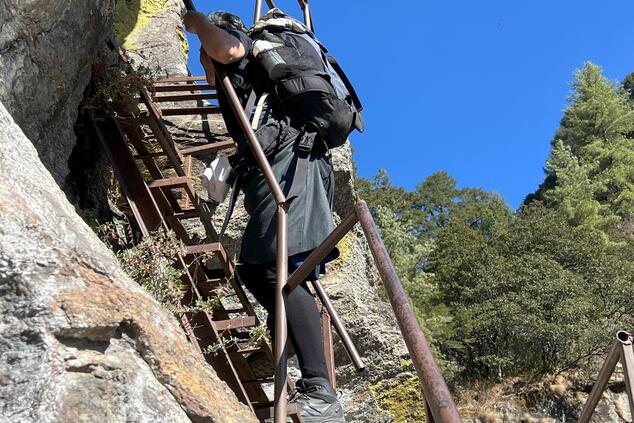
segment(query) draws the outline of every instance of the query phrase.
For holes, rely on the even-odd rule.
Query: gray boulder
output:
[[[247,422],[256,421],[249,411],[192,348],[183,334],[177,321],[122,271],[113,255],[78,216],[50,174],[40,162],[34,147],[0,102],[0,137],[3,141],[0,151],[0,301],[0,421],[17,422],[216,422]]]
[[[0,3],[0,99],[27,137],[32,140],[45,166],[53,175],[58,184],[62,185],[69,172],[67,161],[76,142],[73,126],[77,118],[77,108],[90,77],[90,67],[96,51],[102,47],[110,31],[114,2],[110,0],[83,0],[79,2],[70,2],[66,0],[5,0]]]

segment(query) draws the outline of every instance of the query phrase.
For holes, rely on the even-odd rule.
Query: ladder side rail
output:
[[[255,413],[254,404],[250,396],[255,395],[256,402],[265,398],[264,392],[247,388],[242,382],[238,371],[239,363],[233,361],[229,353],[222,343],[222,335],[215,325],[213,317],[204,311],[194,313],[186,312],[178,314],[186,334],[196,350],[202,354],[204,350],[201,341],[209,345],[217,343],[221,344],[221,352],[217,355],[206,354],[206,359],[211,362],[221,378],[230,385],[238,397]],[[181,167],[182,156],[163,123],[161,114],[154,104],[147,90],[143,89],[140,94],[148,108],[149,121],[142,122],[150,125],[152,131],[161,144],[173,167],[181,177],[188,176],[186,170]],[[189,288],[185,296],[177,305],[188,304],[199,299],[203,299],[197,285],[200,278],[198,265],[191,273],[188,261],[182,254],[178,254],[178,263],[184,272],[184,279],[188,282]],[[182,212],[177,202],[164,201],[160,208],[155,201],[155,208],[162,218],[163,226],[167,229],[169,220],[183,230],[177,231],[186,240],[190,239],[186,231],[175,217],[175,212]],[[142,182],[146,187],[151,199],[155,200],[173,196],[167,185],[165,189],[159,187],[153,191],[144,180],[130,150],[126,144],[126,150],[132,161],[128,163],[136,170]],[[165,180],[152,157],[144,163],[152,173],[156,173],[158,180]],[[228,257],[222,257],[227,277],[234,273],[232,264],[227,261]],[[291,408],[293,421],[302,422],[296,410]],[[144,149],[142,140],[138,139],[134,147]],[[201,206],[199,198],[192,198],[197,206]],[[280,416],[279,421],[286,421],[286,414]],[[287,274],[279,273],[285,283]],[[120,57],[125,60],[125,54],[119,49]],[[288,379],[284,377],[284,386],[287,390]],[[208,213],[208,210],[201,210],[201,214]],[[286,400],[282,403],[286,407]],[[284,370],[286,366],[284,360]]]
[[[334,390],[336,390],[336,367],[334,354],[332,332],[331,319],[329,314],[322,303],[322,308],[320,312],[324,350],[325,359],[328,372],[328,378]]]
[[[304,23],[307,28],[313,32],[314,32],[314,25],[313,23],[308,0],[298,0],[299,5],[302,10],[304,17]]]
[[[175,145],[168,130],[164,126],[162,122],[162,116],[160,111],[152,101],[148,91],[146,88],[142,88],[140,91],[142,101],[147,107],[149,119],[149,125],[156,138],[159,142],[167,156],[171,164],[178,176],[187,176],[182,166],[183,157],[178,150]]]
[[[360,372],[365,370],[365,365],[350,336],[344,326],[341,319],[338,314],[320,282],[317,280],[312,282],[313,287],[317,294],[322,304],[328,313],[333,324],[355,368]]]
[[[355,206],[361,225],[391,304],[407,347],[419,377],[425,400],[428,404],[434,421],[441,423],[461,423],[462,421],[445,381],[434,359],[431,349],[421,328],[392,262],[379,234],[367,204],[360,199]]]
[[[254,18],[253,20],[254,24],[259,20],[262,14],[262,0],[255,0],[255,7],[254,14]]]
[[[121,186],[144,238],[150,236],[152,232],[162,228],[167,230],[167,225],[154,198],[138,168],[128,146],[125,142],[124,133],[115,120],[110,117],[104,117],[102,121],[112,125],[110,129],[115,136],[108,138],[99,125],[99,118],[95,116],[94,112],[89,112],[89,117],[96,134],[110,162],[118,181]],[[202,353],[200,346],[194,333],[190,318],[184,313],[179,313],[178,318],[189,340],[197,352]],[[180,262],[183,268],[184,263]]]
[[[125,142],[124,137],[116,123],[109,118],[102,118],[111,120],[110,124],[114,126],[117,136],[108,139],[99,126],[98,119],[93,112],[89,112],[89,118],[96,135],[112,166],[114,172],[141,231],[144,236],[149,236],[151,232],[155,231],[165,225],[157,206]]]

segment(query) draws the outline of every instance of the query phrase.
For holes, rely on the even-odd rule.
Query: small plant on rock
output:
[[[178,306],[187,288],[182,280],[184,272],[174,265],[179,254],[184,254],[185,250],[184,246],[176,237],[173,232],[158,231],[150,236],[145,238],[134,247],[121,251],[118,255],[125,271],[169,310],[175,313],[187,311]]]

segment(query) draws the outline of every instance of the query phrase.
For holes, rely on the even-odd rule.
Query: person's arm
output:
[[[246,54],[245,47],[240,40],[229,33],[211,23],[206,16],[198,12],[190,11],[184,16],[183,21],[188,31],[198,35],[203,48],[208,55],[215,60],[223,64],[227,64],[235,62],[243,58]]]

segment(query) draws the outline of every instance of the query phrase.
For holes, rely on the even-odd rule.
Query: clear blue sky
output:
[[[477,187],[500,193],[512,207],[517,207],[528,193],[534,191],[543,179],[543,169],[552,138],[566,106],[573,71],[589,59],[602,67],[608,79],[621,80],[634,69],[634,16],[630,2],[619,0],[600,2],[589,0],[539,0],[437,1],[403,0],[390,2],[314,0],[311,5],[317,35],[337,58],[354,84],[365,106],[366,133],[351,136],[360,175],[369,178],[381,168],[386,168],[394,184],[411,189],[433,172],[444,170],[457,180],[459,187]],[[252,23],[254,1],[246,0],[195,0],[200,11],[227,10],[242,16],[248,26]],[[192,52],[190,66],[194,75],[202,72],[197,60],[199,44],[190,37]],[[278,0],[276,4],[290,14],[301,16],[295,0]]]

